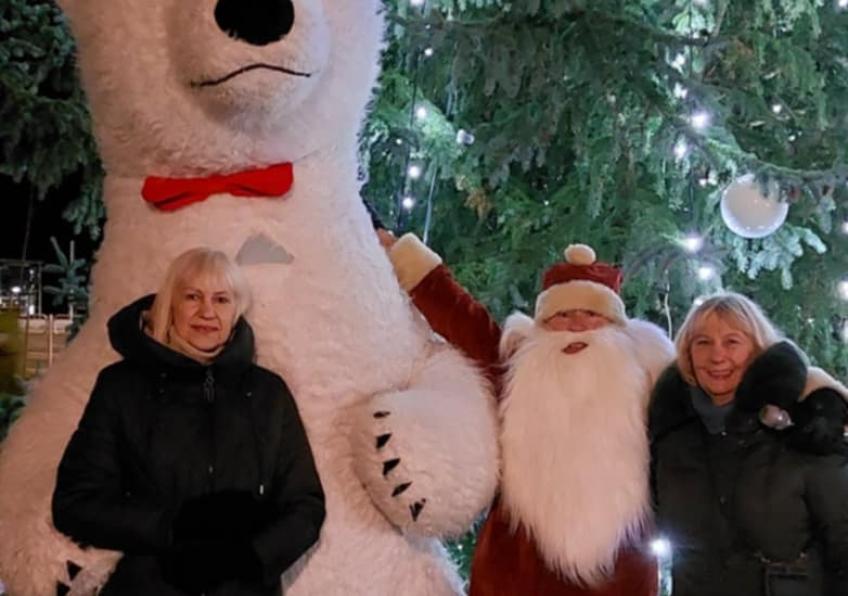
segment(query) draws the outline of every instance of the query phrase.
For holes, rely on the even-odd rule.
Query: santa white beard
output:
[[[648,375],[638,364],[631,341],[620,329],[611,326],[585,333],[551,332],[536,327],[511,359],[507,393],[501,405],[502,428],[501,441],[503,463],[502,498],[514,529],[521,523],[549,567],[574,581],[592,586],[601,582],[612,572],[618,549],[639,540],[650,512],[649,475],[649,449],[645,420]],[[574,342],[585,342],[588,346],[576,354],[565,354],[562,349]]]

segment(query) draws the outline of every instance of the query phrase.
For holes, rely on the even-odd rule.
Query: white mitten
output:
[[[391,522],[405,532],[421,535],[442,537],[459,535],[466,530],[480,512],[489,505],[496,489],[498,472],[497,429],[492,395],[481,374],[452,348],[442,345],[435,349],[418,368],[408,388],[376,395],[359,410],[354,432],[356,471],[375,504]]]

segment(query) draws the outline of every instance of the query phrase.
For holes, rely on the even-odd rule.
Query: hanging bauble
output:
[[[728,186],[722,197],[720,206],[722,218],[729,229],[738,235],[747,238],[762,238],[775,232],[785,221],[788,211],[788,203],[779,200],[779,186],[773,179],[766,186],[767,194],[763,195],[763,189],[752,174],[747,174],[737,179]]]

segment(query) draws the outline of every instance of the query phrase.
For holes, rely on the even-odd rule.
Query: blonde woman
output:
[[[316,542],[324,517],[324,497],[307,439],[292,396],[280,377],[254,364],[253,332],[243,316],[249,304],[249,291],[237,267],[221,252],[198,247],[179,256],[171,265],[159,292],[127,306],[109,321],[110,341],[124,359],[101,371],[89,403],[59,466],[53,505],[54,526],[79,543],[124,552],[124,556],[100,594],[176,596],[186,594],[231,595],[281,595],[279,575]]]
[[[658,526],[673,544],[673,592],[675,596],[832,596],[848,594],[848,458],[842,434],[847,417],[843,386],[818,371],[810,370],[796,347],[783,339],[758,306],[740,294],[726,293],[711,297],[690,311],[676,338],[677,362],[657,381],[651,406],[652,470]]]

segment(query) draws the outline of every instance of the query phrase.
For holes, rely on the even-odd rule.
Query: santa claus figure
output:
[[[591,247],[576,244],[565,250],[565,261],[552,266],[545,274],[533,318],[519,313],[509,316],[502,331],[484,308],[456,283],[439,257],[411,234],[394,243],[389,253],[401,282],[434,330],[485,368],[500,392],[502,474],[499,492],[479,536],[472,567],[470,596],[654,596],[657,592],[657,568],[649,547],[652,534],[646,406],[653,381],[673,357],[673,347],[663,331],[649,323],[628,318],[619,293],[621,274],[618,269],[597,261]]]

